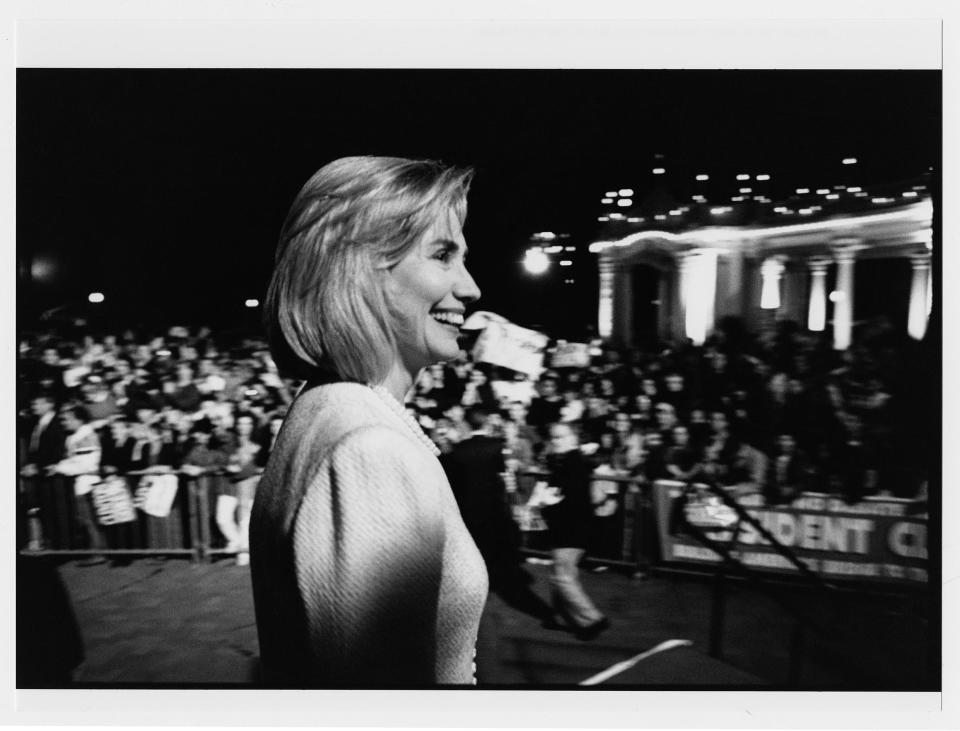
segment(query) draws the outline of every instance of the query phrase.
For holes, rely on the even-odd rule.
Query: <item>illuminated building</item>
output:
[[[834,349],[848,348],[858,310],[853,278],[858,262],[874,259],[908,259],[910,269],[904,268],[903,292],[910,291],[906,327],[911,337],[922,339],[928,322],[932,292],[933,206],[927,174],[917,179],[885,185],[835,186],[831,190],[813,185],[790,189],[780,197],[760,191],[751,196],[736,196],[738,182],[734,178],[726,197],[697,195],[674,216],[675,207],[663,201],[661,211],[638,205],[627,218],[604,220],[589,250],[598,255],[599,281],[598,333],[625,346],[636,344],[638,330],[634,320],[647,301],[656,304],[656,335],[664,339],[687,337],[700,344],[723,316],[737,316],[754,330],[780,320],[794,320],[811,332],[831,331]],[[640,268],[656,270],[656,278],[644,280],[652,291],[639,294],[635,270]],[[769,174],[755,176],[769,186]]]

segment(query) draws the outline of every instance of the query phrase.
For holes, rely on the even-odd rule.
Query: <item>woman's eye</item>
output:
[[[434,258],[444,263],[448,263],[452,259],[453,255],[452,250],[448,249],[442,249],[435,254]]]

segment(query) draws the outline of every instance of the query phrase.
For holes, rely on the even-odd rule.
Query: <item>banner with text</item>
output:
[[[738,501],[766,530],[788,548],[814,572],[825,578],[916,584],[927,582],[927,518],[925,514],[911,514],[912,501],[894,498],[867,498],[851,506],[835,496],[818,493],[804,493],[788,505],[766,506],[759,495],[745,496]],[[721,557],[684,530],[683,517],[706,533],[709,538],[727,544],[738,521],[734,511],[704,489],[688,493],[685,484],[671,481],[657,481],[652,488],[662,557],[667,562],[717,563]],[[759,571],[798,574],[800,570],[775,550],[753,526],[742,522],[731,553],[745,566]]]

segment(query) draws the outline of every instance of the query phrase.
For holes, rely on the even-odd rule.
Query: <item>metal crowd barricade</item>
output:
[[[236,552],[220,547],[223,542],[215,523],[215,505],[221,482],[229,479],[229,473],[222,470],[203,471],[198,474],[154,469],[116,474],[125,480],[132,500],[137,490],[137,485],[144,476],[175,475],[178,481],[176,492],[166,515],[159,517],[134,506],[132,520],[106,524],[98,513],[91,493],[78,495],[75,489],[76,476],[56,475],[21,476],[19,480],[17,538],[18,550],[27,555],[95,556],[112,557],[156,555],[161,556],[187,556],[194,561],[210,561],[214,556]],[[104,474],[99,484],[110,477]]]

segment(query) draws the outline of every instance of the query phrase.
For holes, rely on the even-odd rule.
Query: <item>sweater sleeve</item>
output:
[[[435,683],[437,612],[441,577],[444,533],[438,487],[427,460],[409,440],[387,427],[362,427],[344,437],[334,446],[326,465],[310,488],[298,515],[294,535],[297,568],[317,670],[324,675],[326,664],[337,683],[365,685],[427,685]]]

